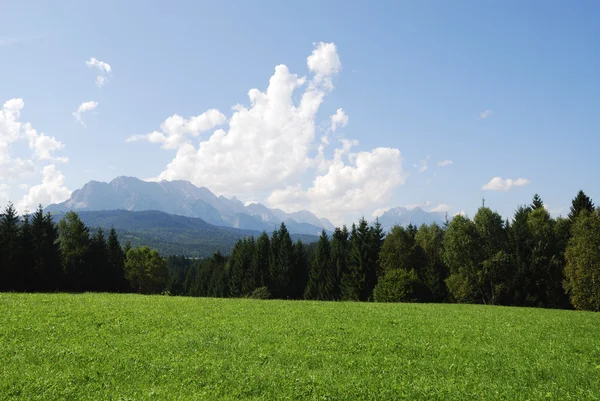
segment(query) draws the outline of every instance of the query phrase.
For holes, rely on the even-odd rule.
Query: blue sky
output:
[[[121,174],[146,178],[187,179],[220,193],[287,209],[306,208],[341,223],[378,210],[407,204],[473,215],[484,196],[488,205],[506,216],[538,192],[552,212],[565,214],[574,195],[581,188],[594,199],[600,199],[600,170],[597,155],[600,120],[600,23],[600,3],[589,1],[567,3],[555,1],[391,2],[199,2],[106,1],[101,3],[21,1],[3,3],[0,18],[0,104],[19,98],[4,108],[4,126],[0,120],[0,140],[10,144],[0,155],[0,202],[11,199],[22,208],[58,201],[90,180],[108,181]],[[295,75],[306,80],[288,96],[273,88],[264,113],[249,102],[248,91],[254,88],[265,94],[272,76],[279,77],[284,88]],[[173,114],[184,118],[173,130],[182,134],[169,144],[143,139],[126,143],[127,138],[158,132],[171,136],[160,127]],[[95,83],[101,70],[85,65],[92,57],[112,67],[101,89]],[[299,106],[303,95],[323,96],[309,117]],[[72,114],[85,102],[97,102],[95,109],[82,113],[83,126]],[[332,130],[330,118],[340,107],[346,117]],[[504,180],[490,190],[481,189],[495,177],[514,180],[512,187]],[[189,119],[212,109],[220,113],[192,120],[201,125],[190,128]],[[323,136],[328,137],[321,156],[317,152]],[[274,67],[284,64],[288,68],[277,75]],[[452,165],[438,167],[442,160],[452,160]],[[311,68],[306,61],[316,51]],[[27,132],[26,122],[37,132]],[[428,169],[419,171],[425,159]]]

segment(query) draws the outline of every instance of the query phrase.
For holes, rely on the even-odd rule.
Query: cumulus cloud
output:
[[[446,204],[441,203],[439,204],[430,210],[432,212],[447,212],[452,208]]]
[[[331,116],[330,117],[331,123],[330,130],[331,132],[335,132],[338,128],[341,128],[346,127],[349,121],[349,118],[345,113],[342,108],[338,108],[340,109],[337,109],[336,113]]]
[[[127,138],[126,142],[132,142],[140,140],[146,140],[153,143],[160,143],[163,149],[176,149],[185,143],[189,143],[187,137],[190,136],[194,137],[206,132],[226,122],[226,118],[224,114],[215,109],[211,109],[197,116],[186,119],[176,114],[166,119],[161,125],[161,132],[155,131],[146,135],[134,135]]]
[[[48,136],[35,130],[30,123],[24,123],[20,121],[20,114],[25,104],[23,100],[17,98],[6,101],[0,110],[0,180],[16,180],[31,174],[35,171],[35,161],[39,160],[61,162],[67,162],[67,157],[55,157],[53,153],[64,148],[64,144],[52,136]],[[16,157],[11,154],[12,145],[16,143],[27,141],[28,146],[32,153],[29,158]]]
[[[91,60],[86,61],[86,65],[91,68],[98,70],[98,74],[96,80],[96,84],[98,88],[102,88],[107,81],[107,76],[111,74],[112,70],[111,66],[108,64],[93,57],[89,59]]]
[[[403,173],[401,152],[397,149],[381,147],[368,151],[349,153],[347,163],[343,159],[343,151],[338,149],[328,170],[325,174],[316,176],[312,184],[307,190],[303,190],[299,184],[273,191],[268,198],[268,204],[288,211],[308,208],[337,222],[343,221],[345,215],[361,211],[368,207],[388,201],[394,189],[406,181]]]
[[[307,64],[310,71],[315,74],[314,79],[315,84],[321,84],[328,89],[332,89],[333,85],[331,80],[332,76],[338,73],[341,69],[341,62],[338,54],[336,45],[333,43],[328,43],[320,42],[315,44],[315,48],[312,53],[307,59]]]
[[[505,179],[498,177],[494,177],[486,184],[482,186],[482,190],[499,191],[508,191],[516,187],[520,187],[528,185],[532,182],[527,179],[523,178],[519,178],[515,180],[509,178]]]
[[[175,157],[154,180],[188,180],[197,185],[207,186],[217,193],[227,195],[249,196],[285,210],[309,209],[317,213],[335,214],[340,218],[345,212],[361,210],[366,207],[376,207],[390,197],[392,190],[405,181],[400,150],[391,148],[377,148],[370,151],[351,151],[359,143],[351,139],[341,139],[330,158],[325,157],[325,148],[330,145],[326,135],[316,140],[317,113],[326,95],[333,89],[332,77],[341,70],[341,63],[335,44],[319,42],[306,60],[310,76],[303,77],[293,73],[284,65],[277,66],[265,90],[251,89],[248,93],[249,105],[236,105],[228,121],[218,110],[210,110],[197,117],[185,119],[177,115],[169,118],[161,126],[161,130],[127,138],[128,142],[144,140],[159,144],[164,148],[177,150]],[[333,131],[348,124],[348,117],[341,108],[329,120],[329,131]],[[226,127],[217,130],[198,143],[191,142],[192,137],[226,122]],[[191,119],[202,120],[204,124],[190,124]]]
[[[455,163],[451,160],[441,160],[443,161],[439,161],[438,164],[439,167],[444,167],[449,166]]]
[[[78,122],[80,122],[83,127],[87,127],[83,119],[85,113],[87,113],[93,111],[98,105],[98,103],[94,101],[87,101],[89,102],[85,102],[81,103],[76,111],[72,113],[75,118]]]
[[[492,114],[492,111],[488,109],[486,109],[480,113],[480,119],[485,119],[489,118]]]
[[[71,192],[65,185],[65,177],[57,168],[53,163],[44,167],[42,171],[43,179],[41,184],[29,188],[28,194],[24,195],[23,199],[17,203],[17,207],[20,212],[24,212],[26,210],[35,210],[39,204],[45,205],[62,202],[69,198]]]

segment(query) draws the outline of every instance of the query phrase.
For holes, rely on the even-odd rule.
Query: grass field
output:
[[[101,294],[0,294],[0,399],[97,400],[277,399],[484,400],[600,400],[600,314],[568,311],[457,305],[292,302]]]

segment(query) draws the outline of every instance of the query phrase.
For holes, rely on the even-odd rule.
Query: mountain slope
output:
[[[109,211],[81,211],[77,212],[83,222],[93,230],[99,228],[107,231],[114,227],[117,231],[122,242],[130,241],[133,246],[149,246],[156,249],[163,255],[180,254],[190,257],[204,257],[212,255],[217,250],[224,254],[229,254],[237,240],[251,235],[257,237],[262,232],[250,230],[243,230],[235,228],[214,226],[201,219],[169,214],[158,211],[140,211],[113,210]],[[317,236],[297,234],[291,234],[294,240],[300,239],[306,243],[315,242],[318,238]],[[53,217],[57,222],[63,217],[64,213],[53,213]],[[267,231],[270,235],[272,231]]]
[[[187,181],[170,181],[148,182],[132,177],[117,177],[109,183],[90,181],[80,189],[75,191],[68,200],[59,204],[50,205],[46,209],[51,212],[82,211],[120,210],[136,211],[155,210],[171,214],[199,218],[208,223],[219,226],[262,231],[271,231],[284,221],[291,233],[319,235],[323,228],[332,231],[332,225],[328,220],[319,218],[310,212],[305,210],[289,214],[277,209],[270,209],[261,204],[253,203],[246,206],[235,198],[229,199],[222,196],[218,197],[205,187],[197,187]]]
[[[411,224],[418,226],[425,224],[429,225],[435,223],[439,225],[443,225],[445,220],[445,212],[429,212],[425,211],[419,207],[416,207],[412,209],[408,209],[403,207],[397,207],[388,210],[383,215],[379,217],[379,221],[385,231],[389,232],[394,225],[407,226]]]

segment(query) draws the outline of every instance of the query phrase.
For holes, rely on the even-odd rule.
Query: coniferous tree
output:
[[[269,235],[264,231],[256,240],[255,250],[252,261],[251,269],[254,277],[254,281],[257,288],[269,286],[269,266],[270,242]]]
[[[536,210],[542,208],[544,208],[544,204],[540,196],[536,193],[533,198],[531,206],[530,206],[532,210]]]
[[[365,286],[364,295],[365,299],[371,299],[373,291],[377,283],[378,271],[380,270],[379,265],[379,256],[385,236],[382,227],[377,217],[375,224],[369,228],[368,245],[367,243],[368,253],[368,258],[365,275]],[[414,239],[414,234],[412,234],[412,235]]]
[[[341,228],[336,228],[333,234],[331,242],[331,261],[335,274],[333,288],[333,299],[341,299],[341,284],[342,276],[348,273],[348,262],[349,240],[349,233],[347,228],[345,225]]]
[[[127,291],[127,284],[124,273],[125,257],[125,253],[121,246],[115,228],[110,229],[107,244],[107,260],[110,277],[110,282],[109,286],[114,292]]]
[[[348,266],[348,272],[342,277],[342,299],[346,300],[363,301],[368,300],[371,294],[367,294],[367,271],[370,266],[372,253],[370,251],[369,246],[371,243],[371,231],[366,220],[362,218],[357,227],[353,225],[350,241],[350,246]]]
[[[4,210],[0,218],[0,281],[1,290],[16,290],[19,273],[18,269],[19,255],[19,217],[12,203],[9,203]]]
[[[90,237],[90,244],[88,252],[88,261],[90,272],[90,287],[87,289],[105,292],[111,290],[111,273],[108,264],[108,254],[107,245],[103,230],[100,228]]]
[[[32,255],[33,243],[32,228],[30,222],[30,218],[29,214],[25,214],[22,218],[21,226],[19,232],[19,250],[18,263],[15,286],[17,290],[24,291],[34,291],[35,272],[33,270],[33,253]]]
[[[594,205],[591,199],[581,190],[580,190],[576,196],[572,201],[572,203],[568,217],[572,225],[577,217],[582,211],[587,211],[591,213],[594,211]]]
[[[308,281],[304,294],[304,299],[323,300],[329,300],[333,299],[334,293],[334,284],[335,274],[331,259],[331,255],[330,242],[327,234],[324,229],[319,238],[314,256],[311,262],[310,267]]]
[[[281,223],[280,229],[274,232],[271,241],[271,258],[270,272],[271,280],[271,293],[276,298],[288,298],[289,282],[289,272],[293,259],[293,243],[289,233],[284,223]]]
[[[307,249],[306,245],[299,239],[293,246],[293,258],[292,267],[290,273],[290,283],[289,290],[290,298],[295,299],[302,299],[307,285],[309,274],[309,267]]]

